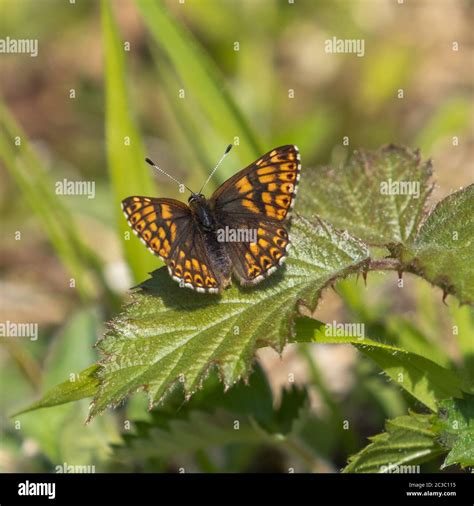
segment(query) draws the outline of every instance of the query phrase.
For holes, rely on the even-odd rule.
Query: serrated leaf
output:
[[[437,411],[437,402],[442,399],[462,396],[460,378],[452,371],[426,358],[398,347],[382,343],[368,338],[348,335],[336,336],[328,336],[323,325],[318,321],[307,318],[296,318],[296,337],[295,341],[339,344],[348,343],[352,344],[361,352],[376,362],[387,375],[400,386],[433,411]]]
[[[174,382],[181,378],[188,396],[196,391],[210,367],[217,365],[223,380],[227,386],[248,375],[250,362],[257,347],[266,345],[281,350],[292,333],[292,318],[296,313],[298,300],[304,300],[309,307],[314,307],[322,288],[328,283],[357,269],[367,260],[368,250],[360,241],[341,233],[322,221],[312,224],[300,217],[294,221],[291,233],[293,248],[285,267],[255,288],[243,289],[234,285],[221,296],[201,295],[189,290],[179,288],[164,269],[155,272],[150,280],[141,285],[141,290],[134,294],[132,302],[110,325],[110,329],[98,346],[105,355],[99,373],[101,386],[91,408],[91,418],[109,406],[115,406],[136,390],[145,388],[151,405],[157,404]]]
[[[246,384],[242,380],[225,392],[215,370],[210,374],[203,387],[189,402],[185,403],[182,389],[176,389],[166,400],[163,406],[153,411],[151,421],[137,423],[133,434],[123,436],[124,444],[115,447],[115,458],[128,463],[135,454],[141,462],[147,458],[164,458],[236,443],[243,444],[281,444],[292,429],[296,421],[302,419],[301,415],[308,402],[308,395],[305,389],[292,388],[282,392],[282,400],[279,407],[275,410],[273,396],[265,374],[258,364]]]
[[[95,364],[77,374],[75,381],[66,381],[53,387],[45,393],[39,401],[32,404],[26,408],[12,415],[15,416],[31,411],[42,408],[60,405],[92,396],[97,393],[99,382],[95,375],[100,366]]]
[[[463,467],[474,466],[474,395],[465,394],[463,399],[451,399],[440,402],[439,426],[441,429],[441,440],[450,450],[444,462],[442,467],[446,467],[457,463]]]
[[[423,224],[416,237],[403,247],[395,252],[407,269],[423,277],[432,283],[442,288],[445,293],[453,294],[463,303],[474,304],[474,221],[473,217],[474,203],[474,184],[448,196],[438,204]]]
[[[446,451],[437,441],[437,432],[433,427],[432,423],[435,417],[434,415],[423,415],[411,413],[410,415],[402,416],[386,422],[386,431],[371,438],[372,442],[358,453],[350,457],[348,465],[344,468],[343,473],[386,473],[417,472],[411,467],[432,459]]]
[[[306,170],[302,178],[307,188],[303,192],[300,208],[308,215],[315,214],[323,218],[339,229],[345,229],[353,235],[371,244],[380,245],[391,243],[404,243],[416,233],[424,213],[425,202],[432,189],[430,182],[431,170],[430,162],[422,162],[418,152],[395,146],[389,146],[373,152],[357,150],[343,167],[333,168],[329,166]],[[395,194],[399,182],[416,183],[414,194]],[[390,190],[387,194],[384,189]]]

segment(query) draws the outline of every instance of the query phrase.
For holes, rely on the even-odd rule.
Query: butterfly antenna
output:
[[[200,190],[199,193],[203,193],[202,192],[204,188],[211,179],[214,174],[225,158],[232,148],[232,144],[229,144],[226,149],[224,153],[212,171]]]
[[[147,157],[145,160],[147,163],[162,173],[167,176],[174,181],[179,185],[182,185],[187,189],[193,194],[194,192],[188,187],[183,183],[180,182],[162,169],[154,163],[151,159]]]

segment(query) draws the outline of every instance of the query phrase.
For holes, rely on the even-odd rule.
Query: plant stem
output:
[[[370,259],[368,266],[367,271],[388,270],[393,270],[401,272],[405,268],[398,259],[392,258],[385,258],[376,260]]]
[[[289,452],[294,454],[307,464],[308,467],[311,472],[335,472],[335,470],[328,462],[321,458],[315,455],[302,445],[300,441],[296,437],[292,436],[287,436],[284,441],[283,445]]]

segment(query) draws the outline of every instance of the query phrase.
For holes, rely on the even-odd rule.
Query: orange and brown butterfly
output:
[[[243,286],[256,284],[275,271],[285,261],[290,243],[287,227],[287,222],[295,200],[301,167],[298,148],[293,145],[285,145],[270,151],[223,183],[208,200],[200,191],[196,193],[191,192],[187,205],[175,199],[132,196],[123,200],[122,207],[128,223],[134,232],[153,254],[157,255],[165,262],[172,278],[183,286],[202,292],[218,293],[230,284],[232,273]],[[210,178],[232,146],[229,146],[205,184]],[[160,169],[147,158],[148,163]]]

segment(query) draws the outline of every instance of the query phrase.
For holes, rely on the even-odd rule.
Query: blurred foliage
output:
[[[420,6],[383,1],[298,1],[293,4],[271,0],[237,2],[212,0],[196,2],[118,0],[114,1],[2,0],[0,4],[0,33],[19,38],[38,38],[39,56],[2,55],[0,63],[0,203],[4,241],[1,248],[1,320],[39,322],[39,340],[6,339],[0,353],[2,443],[0,469],[8,471],[54,471],[56,465],[95,465],[97,470],[175,470],[182,465],[198,471],[335,470],[345,467],[347,456],[365,447],[367,436],[395,427],[408,408],[421,410],[423,406],[380,372],[380,368],[363,357],[356,361],[341,392],[327,379],[327,370],[337,364],[320,365],[316,348],[299,346],[301,359],[309,371],[304,380],[304,397],[311,400],[309,409],[293,414],[297,441],[269,441],[261,434],[249,444],[240,441],[186,451],[175,459],[140,458],[118,433],[130,434],[130,424],[146,449],[151,443],[139,423],[146,424],[156,441],[172,442],[167,431],[180,431],[179,412],[186,416],[195,408],[202,422],[200,397],[166,414],[146,412],[146,399],[137,396],[115,412],[108,412],[85,427],[86,400],[7,418],[51,387],[98,359],[91,346],[103,330],[99,322],[116,313],[126,289],[159,264],[126,229],[117,202],[133,191],[182,198],[174,184],[154,173],[140,160],[146,154],[192,188],[198,186],[229,142],[240,141],[211,184],[215,186],[266,149],[290,142],[299,145],[305,167],[343,164],[354,147],[375,148],[386,142],[420,147],[423,157],[434,156],[437,170],[434,201],[472,180],[472,116],[470,112],[472,77],[468,40],[473,6],[462,1]],[[460,375],[464,392],[473,391],[473,311],[449,298],[447,308],[440,303],[440,291],[408,275],[402,294],[392,275],[369,274],[368,290],[351,280],[336,285],[343,306],[335,304],[328,317],[365,323],[368,335],[390,345],[421,356]],[[54,183],[63,179],[95,181],[97,198],[55,195]],[[324,41],[332,37],[365,39],[365,56],[324,53]],[[447,433],[440,443],[453,450],[445,464],[468,461],[462,441],[471,440],[468,415],[459,435]],[[78,384],[78,398],[89,396],[97,385],[91,375]],[[454,400],[446,406],[448,419],[470,411]],[[270,417],[278,413],[278,400],[267,393],[265,406]],[[312,170],[315,195],[324,197],[326,186]],[[207,405],[204,422],[216,423],[213,403]],[[279,371],[266,365],[265,372],[272,384]],[[435,464],[423,464],[422,470],[439,470]],[[460,42],[460,51],[452,51],[452,41]],[[113,457],[120,444],[120,465]],[[130,147],[121,141],[130,134]],[[22,145],[13,143],[18,133]]]

